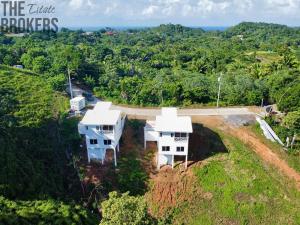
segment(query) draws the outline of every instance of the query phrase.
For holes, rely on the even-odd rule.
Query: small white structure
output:
[[[177,116],[177,108],[162,108],[162,114],[159,116],[157,116],[155,121],[147,121],[144,130],[144,141],[145,149],[147,141],[152,141],[157,142],[158,148],[157,166],[159,170],[162,165],[172,165],[172,169],[174,166],[174,156],[185,156],[185,167],[187,168],[189,136],[193,131],[191,118],[186,116]]]
[[[70,100],[70,102],[71,110],[76,111],[80,111],[85,108],[86,104],[85,99],[84,97],[79,96],[77,97],[76,97]]]
[[[12,67],[19,69],[24,69],[24,66],[22,65],[15,65]]]
[[[116,151],[119,150],[119,143],[122,133],[125,121],[125,117],[122,118],[121,111],[117,110],[110,110],[112,103],[110,102],[98,102],[95,106],[93,110],[88,110],[82,120],[78,125],[79,133],[86,136],[86,142],[88,158],[89,163],[93,159],[100,160],[103,165],[106,156],[106,152],[110,149],[114,151],[114,163],[117,167]]]

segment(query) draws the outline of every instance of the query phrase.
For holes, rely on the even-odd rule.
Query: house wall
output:
[[[100,130],[95,129],[99,125],[89,125],[87,130],[85,125],[81,124],[78,125],[78,129],[80,134],[85,135],[88,154],[89,159],[93,159],[104,160],[107,148],[108,149],[116,149],[122,134],[123,126],[124,126],[125,118],[124,119],[120,117],[119,118],[116,124],[112,133],[106,133]],[[90,139],[97,139],[98,144],[90,144]],[[104,140],[111,140],[111,145],[104,145]]]
[[[159,154],[158,157],[159,157],[158,160],[159,165],[172,165],[172,157],[174,156],[170,155]]]
[[[184,156],[188,154],[188,150],[189,136],[187,136],[186,140],[182,141],[175,141],[175,134],[172,138],[171,136],[171,132],[163,132],[161,138],[159,134],[158,135],[158,152],[159,154],[168,155],[175,155]],[[163,146],[170,146],[170,151],[168,152],[163,152],[162,149]],[[177,152],[177,147],[184,147],[184,152]]]
[[[159,133],[153,130],[147,130],[145,127],[144,132],[144,137],[145,141],[157,141],[159,136]]]
[[[88,148],[87,150],[89,162],[91,159],[95,159],[103,161],[105,158],[106,153],[106,149],[96,148]]]

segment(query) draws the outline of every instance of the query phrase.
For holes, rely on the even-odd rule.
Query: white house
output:
[[[122,117],[121,111],[117,110],[111,110],[112,102],[98,102],[95,106],[93,110],[88,110],[85,115],[81,122],[79,123],[78,127],[80,135],[85,135],[87,149],[88,159],[89,163],[92,159],[96,160],[100,160],[103,164],[108,150],[113,150],[114,154],[114,163],[117,167],[116,151],[119,150],[119,143],[122,133],[125,121],[125,117]]]
[[[76,111],[80,111],[85,108],[86,105],[85,98],[81,96],[77,96],[79,97],[76,97],[70,100],[70,102],[71,110]]]
[[[156,121],[147,121],[144,130],[144,139],[145,149],[147,141],[152,141],[157,142],[158,149],[157,166],[159,170],[162,165],[172,165],[172,169],[174,166],[174,156],[180,156],[185,157],[185,165],[187,168],[188,152],[189,136],[193,131],[191,118],[186,116],[177,116],[177,108],[162,108],[162,114],[156,117]]]

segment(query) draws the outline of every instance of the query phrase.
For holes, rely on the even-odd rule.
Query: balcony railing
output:
[[[189,139],[186,137],[176,137],[173,139],[177,142],[187,141]]]
[[[101,131],[105,134],[112,134],[113,132],[113,130],[103,130]]]
[[[99,130],[97,131],[101,134],[112,134],[115,132],[112,130]]]

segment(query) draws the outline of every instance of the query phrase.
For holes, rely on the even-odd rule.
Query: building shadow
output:
[[[193,163],[195,163],[199,161],[204,160],[216,154],[221,153],[227,153],[228,151],[219,134],[208,128],[203,126],[202,124],[193,124],[193,132],[190,136],[189,143],[189,161],[193,161]]]

